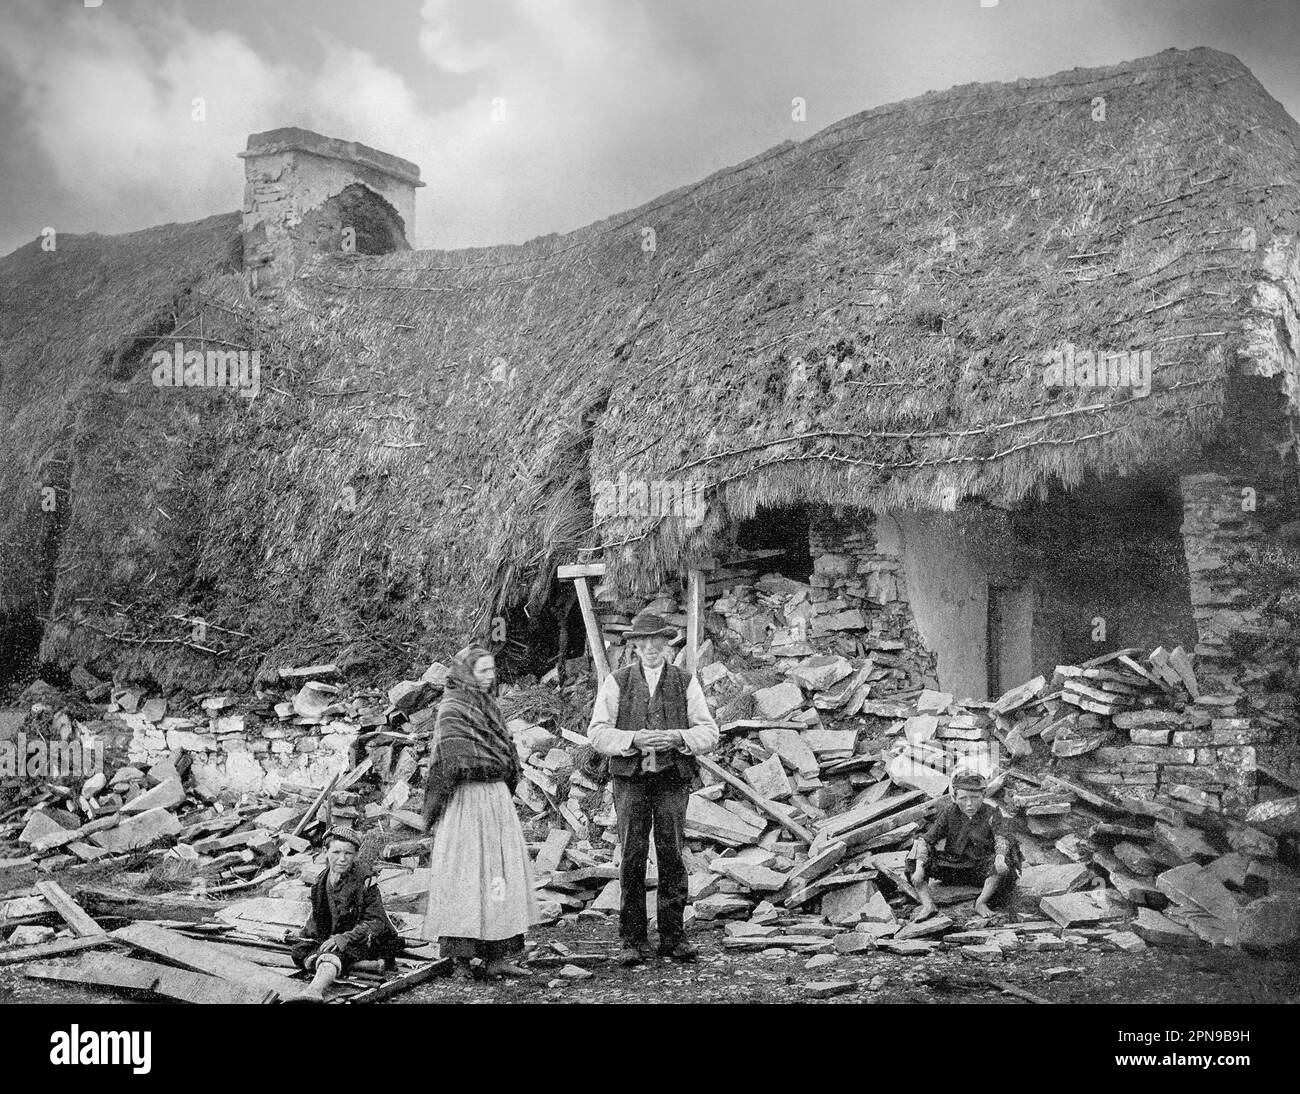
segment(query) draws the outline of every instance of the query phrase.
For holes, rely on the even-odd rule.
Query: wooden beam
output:
[[[291,834],[297,837],[309,825],[339,780],[340,776],[336,774],[328,785],[322,790],[306,813],[296,826]]]
[[[557,574],[558,578],[564,580],[589,577],[600,577],[604,576],[606,568],[604,563],[585,563],[583,564],[571,564],[558,567]]]
[[[574,578],[589,645],[596,669],[598,685],[602,683],[609,674],[609,670],[603,638],[595,613],[590,590],[585,576],[578,576]]]
[[[135,923],[113,932],[111,936],[147,952],[157,955],[188,969],[273,993],[283,999],[300,995],[308,985],[254,963],[230,956],[213,945],[151,924]]]
[[[113,890],[91,886],[83,886],[78,891],[79,903],[95,915],[116,916],[132,919],[167,919],[199,922],[207,920],[220,905],[210,900],[203,900],[184,895],[152,895]]]
[[[23,971],[27,977],[97,986],[141,990],[185,1002],[204,1003],[265,1004],[275,998],[272,992],[223,980],[217,977],[139,960],[115,953],[87,954],[76,964],[37,964]]]
[[[692,674],[696,672],[700,633],[703,587],[701,570],[692,568],[688,573],[687,597],[686,670]]]
[[[19,964],[38,959],[71,953],[103,945],[112,941],[111,935],[80,938],[62,939],[51,942],[19,947],[0,948],[0,965]]]
[[[422,967],[389,980],[384,983],[351,996],[345,1000],[349,1003],[366,1003],[377,1002],[391,997],[436,977],[449,976],[452,970],[452,958],[440,958]]]
[[[336,787],[340,791],[346,790],[372,770],[373,762],[372,757],[368,757],[343,777]]]
[[[36,881],[35,887],[55,909],[74,931],[77,936],[85,938],[104,935],[108,933],[84,911],[71,896],[67,894],[57,882],[51,881]]]
[[[695,756],[699,765],[732,787],[753,803],[764,813],[805,843],[811,844],[815,838],[814,834],[786,816],[767,799],[758,794],[755,790],[713,761],[704,756]]]

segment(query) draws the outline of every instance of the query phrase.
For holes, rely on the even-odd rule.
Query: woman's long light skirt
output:
[[[524,933],[538,921],[533,874],[523,831],[505,782],[470,782],[460,784],[435,828],[431,862],[429,902],[422,935],[431,941],[445,936],[497,941]]]

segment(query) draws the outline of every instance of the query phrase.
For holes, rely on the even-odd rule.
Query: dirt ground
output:
[[[1151,946],[1135,955],[1108,950],[1095,942],[1073,951],[1009,955],[997,965],[976,964],[955,950],[908,957],[877,953],[840,957],[836,964],[813,971],[803,969],[809,955],[768,956],[723,948],[724,920],[697,922],[689,935],[700,951],[699,962],[688,966],[655,959],[640,967],[625,969],[611,961],[618,948],[616,915],[598,919],[567,920],[532,931],[533,952],[556,957],[546,944],[560,942],[576,954],[602,954],[612,959],[591,967],[592,978],[547,986],[558,977],[559,967],[539,969],[529,981],[456,983],[448,980],[431,981],[392,999],[393,1004],[574,1002],[579,1003],[763,1003],[810,1002],[803,989],[811,981],[852,980],[858,990],[823,1001],[834,1003],[970,1003],[1029,1004],[990,983],[1000,979],[1057,1003],[1247,1003],[1276,1004],[1300,1001],[1300,963],[1261,960],[1236,950],[1206,948],[1189,954]],[[20,965],[0,965],[0,1005],[31,1003],[86,1003],[130,1001],[131,994],[26,978]],[[111,868],[81,867],[62,880],[67,888],[111,880],[123,888],[127,878],[144,879],[145,873],[130,874],[120,863]],[[18,889],[45,875],[29,868],[5,871],[0,891]],[[945,908],[959,923],[971,912],[968,902]],[[1010,907],[1025,914],[1033,910],[1032,902],[1018,901]],[[1075,971],[1049,978],[1047,971],[1064,968]],[[870,991],[868,983],[883,976],[884,985]]]
[[[610,962],[592,968],[593,978],[548,989],[558,970],[541,970],[528,982],[458,984],[448,981],[429,982],[396,999],[394,1003],[561,1002],[588,1003],[770,1003],[809,1002],[802,989],[810,981],[853,980],[859,990],[824,1001],[831,1003],[999,1003],[1030,1005],[987,982],[1002,979],[1057,1003],[1280,1003],[1300,1001],[1300,964],[1257,960],[1237,952],[1206,951],[1188,955],[1152,948],[1135,955],[1103,951],[1093,945],[1080,951],[1013,956],[994,966],[977,965],[957,954],[939,951],[923,957],[901,957],[881,953],[841,957],[834,966],[805,972],[806,956],[767,957],[722,949],[722,924],[699,925],[691,936],[700,949],[700,960],[692,966],[657,960],[637,968],[623,969]],[[617,948],[615,921],[560,924],[534,932],[538,942],[562,942],[575,953],[607,953],[612,957]],[[1079,970],[1077,978],[1048,980],[1045,970],[1065,967]],[[866,986],[877,975],[885,978],[884,986],[872,992]]]
[[[802,989],[810,980],[853,980],[858,990],[824,1001],[835,1004],[948,1002],[1029,1005],[988,982],[1001,979],[1058,1003],[1283,1003],[1300,1001],[1300,964],[1257,960],[1241,953],[1209,951],[1186,955],[1153,947],[1135,956],[1091,947],[1078,951],[1012,956],[997,965],[976,965],[958,954],[940,951],[924,957],[899,957],[881,953],[843,957],[833,966],[812,972],[803,969],[807,956],[768,957],[723,950],[721,924],[702,924],[692,935],[702,954],[695,965],[682,965],[656,960],[636,969],[622,969],[610,961],[592,968],[593,978],[548,988],[559,969],[539,970],[531,981],[463,984],[442,980],[424,984],[392,1000],[392,1004],[453,1003],[764,1003],[809,1002]],[[105,1003],[130,1001],[128,993],[92,990],[24,977],[20,967],[0,965],[0,1004],[49,1003]],[[577,954],[614,953],[617,946],[614,920],[540,927],[533,936],[538,943],[562,942]],[[1063,967],[1078,970],[1077,975],[1049,981],[1046,970]],[[866,986],[877,976],[884,977],[884,986],[872,992]]]

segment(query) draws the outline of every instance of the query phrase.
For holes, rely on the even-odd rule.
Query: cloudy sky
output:
[[[32,239],[42,230],[119,232],[239,209],[242,199],[242,162],[235,158],[250,133],[291,124],[366,143],[417,162],[427,183],[417,205],[416,247],[447,247],[518,241],[594,221],[869,107],[972,81],[1003,80],[1118,62],[1173,47],[1209,46],[1238,55],[1293,116],[1300,116],[1299,0],[1000,0],[988,8],[976,0],[353,0],[99,0],[0,0],[0,255]],[[790,102],[797,95],[807,100],[807,121],[792,122]],[[207,118],[195,121],[194,100],[202,98]]]

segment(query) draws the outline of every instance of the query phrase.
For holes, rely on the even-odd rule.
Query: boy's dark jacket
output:
[[[302,938],[323,941],[334,935],[342,934],[355,943],[369,943],[389,937],[396,938],[397,934],[383,907],[381,895],[375,878],[368,869],[355,864],[335,894],[335,902],[339,909],[337,923],[333,917],[327,888],[329,876],[329,869],[323,870],[311,887],[311,915],[302,932]]]

